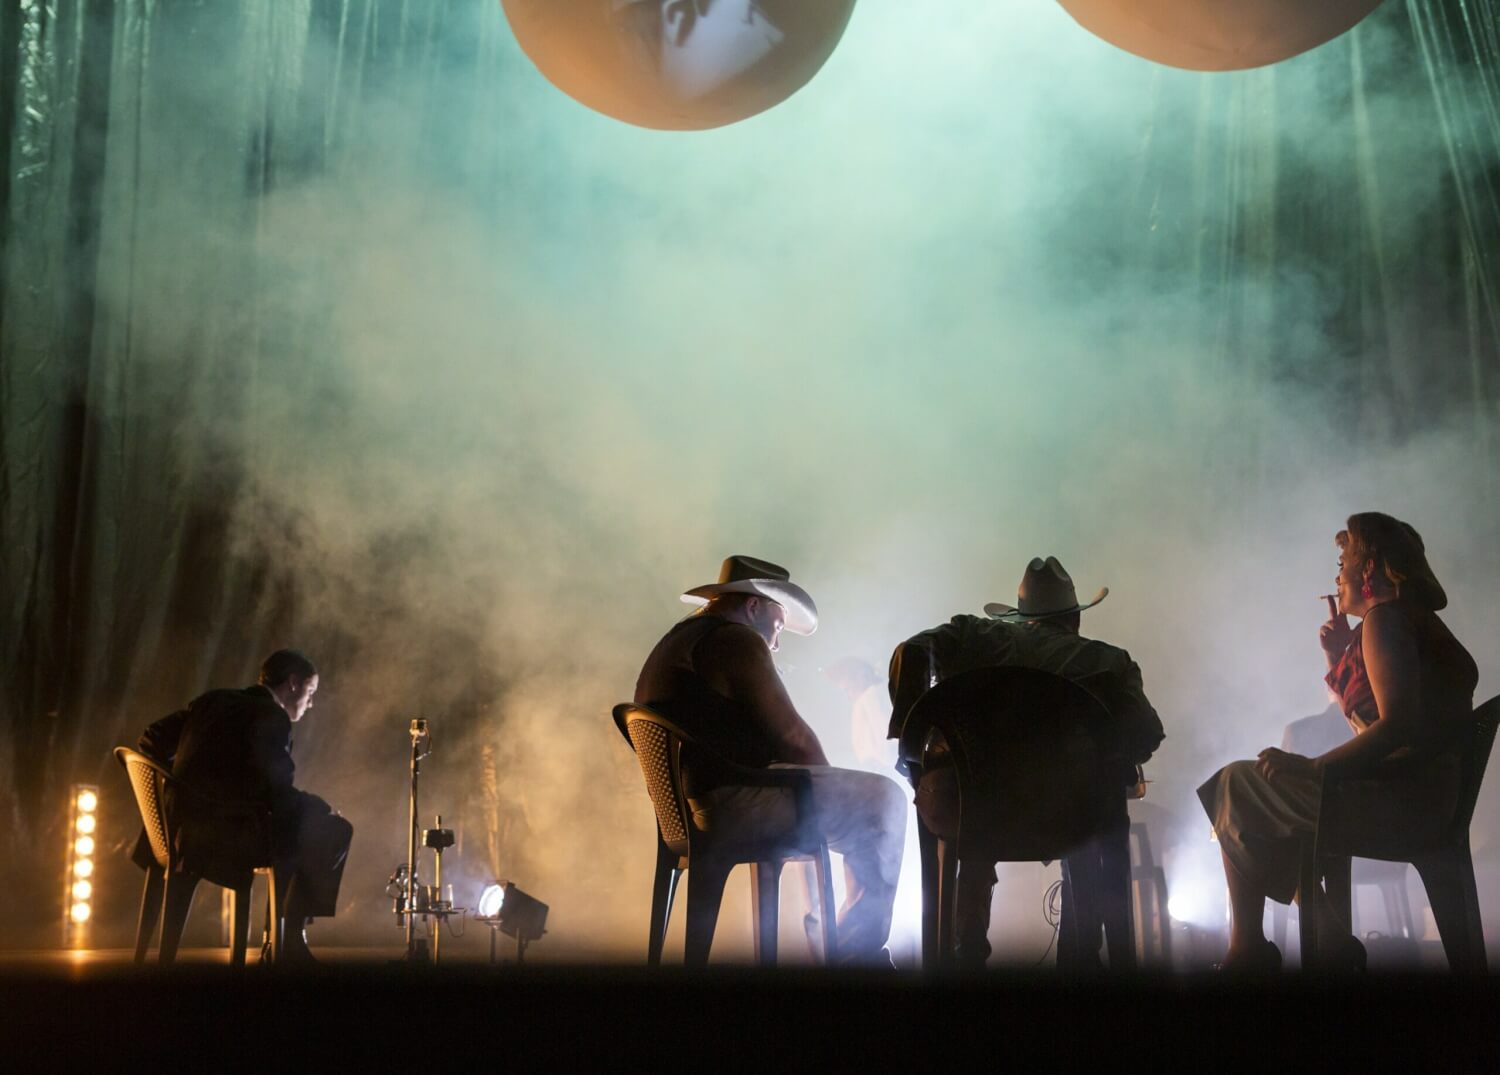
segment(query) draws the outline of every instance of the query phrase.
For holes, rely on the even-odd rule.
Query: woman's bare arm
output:
[[[1378,606],[1365,617],[1363,625],[1364,660],[1380,718],[1360,735],[1314,760],[1321,769],[1341,775],[1359,775],[1396,750],[1416,741],[1421,719],[1421,672],[1417,646],[1405,619],[1395,608],[1383,612],[1384,606]]]

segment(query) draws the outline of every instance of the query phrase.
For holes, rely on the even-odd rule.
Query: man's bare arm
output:
[[[755,631],[746,626],[732,624],[714,632],[700,644],[696,664],[714,689],[743,704],[775,745],[777,760],[802,765],[827,765],[828,761],[816,735],[799,714],[786,692],[776,671],[767,645]]]

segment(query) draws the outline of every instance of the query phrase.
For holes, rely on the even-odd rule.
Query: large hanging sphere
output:
[[[1149,60],[1175,67],[1205,71],[1236,70],[1271,64],[1307,51],[1349,30],[1378,6],[1381,0],[1057,0],[1079,24],[1107,42]]]
[[[831,55],[849,20],[855,0],[501,0],[519,44],[548,80],[584,105],[625,122],[658,129],[705,129],[736,122],[776,105],[805,85]]]

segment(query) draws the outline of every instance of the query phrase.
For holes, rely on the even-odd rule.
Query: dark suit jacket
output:
[[[290,718],[264,686],[210,691],[194,700],[186,709],[171,714],[152,724],[139,739],[138,751],[169,767],[181,785],[169,786],[164,805],[176,834],[175,850],[186,869],[220,883],[230,883],[252,867],[266,864],[268,838],[277,857],[290,853],[295,843],[298,795],[294,789]],[[228,810],[212,799],[257,804],[261,810]],[[272,812],[271,832],[254,818],[267,807]],[[136,861],[143,865],[150,861],[149,847],[143,863],[138,842]]]

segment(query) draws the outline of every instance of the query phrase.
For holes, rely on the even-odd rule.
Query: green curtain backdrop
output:
[[[1101,512],[1113,521],[1064,546],[1139,561],[1156,545],[1192,547],[1193,579],[1265,562],[1278,511],[1326,505],[1310,561],[1324,572],[1331,524],[1394,489],[1440,516],[1412,520],[1475,538],[1444,561],[1466,576],[1475,655],[1492,675],[1497,455],[1500,396],[1500,7],[1490,0],[1390,0],[1354,32],[1286,65],[1224,76],[1165,71],[1072,36],[1044,0],[1032,0],[1046,32],[1092,65],[1059,71],[1055,114],[1014,86],[1047,70],[993,66],[952,28],[907,75],[927,87],[950,75],[994,91],[946,114],[892,76],[894,1],[864,0],[833,63],[784,108],[729,133],[664,137],[587,116],[541,81],[515,45],[495,0],[10,0],[0,12],[0,858],[13,868],[0,919],[16,944],[57,893],[51,864],[69,781],[103,785],[113,848],[129,843],[131,804],[107,751],[201,689],[246,681],[269,649],[299,643],[328,669],[324,706],[298,733],[299,781],[340,793],[361,842],[345,889],[354,920],[376,922],[379,881],[399,855],[406,717],[434,716],[440,801],[468,816],[476,848],[504,826],[509,847],[474,871],[530,870],[565,904],[569,864],[597,933],[636,920],[649,833],[642,795],[601,714],[622,697],[680,587],[707,580],[728,552],[801,555],[793,575],[834,574],[839,515],[874,539],[839,570],[868,579],[904,572],[891,503],[910,499],[914,532],[943,531],[937,505],[987,493],[1046,504],[1059,534]],[[1160,692],[1182,793],[1241,738],[1192,728],[1224,682],[1194,625],[1131,629],[1124,588],[1108,613]],[[732,231],[739,251],[701,258],[685,233],[749,203],[771,212],[782,196],[786,213]],[[993,568],[975,605],[1002,593],[1032,547],[985,552],[977,535],[931,557]],[[111,865],[104,928],[127,931],[136,879]],[[1024,323],[1069,334],[1066,360],[1004,342]],[[923,609],[864,648],[873,664],[940,609]],[[1059,401],[1085,381],[1109,385],[1039,418],[1027,384]],[[1005,535],[1022,513],[995,504],[964,523]],[[500,743],[498,789],[480,792],[479,745]],[[1062,449],[1051,439],[1062,426],[1078,467],[1027,476]],[[1164,537],[1123,518],[1164,514],[1185,523]],[[825,644],[837,640],[847,598],[825,602]],[[1006,144],[1012,121],[1037,139]]]

